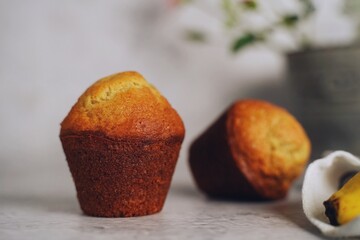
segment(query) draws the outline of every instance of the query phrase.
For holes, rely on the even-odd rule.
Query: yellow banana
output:
[[[347,182],[336,192],[326,201],[323,203],[326,209],[325,213],[329,220],[332,225],[340,225],[345,224],[357,217],[360,216],[360,172],[359,172],[354,176]]]

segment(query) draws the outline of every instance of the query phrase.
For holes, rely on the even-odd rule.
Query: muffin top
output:
[[[129,71],[130,72],[117,73],[101,79],[96,82],[85,91],[80,97],[77,102],[72,108],[61,124],[61,131],[60,136],[78,134],[82,132],[97,132],[110,138],[129,137],[154,138],[166,138],[184,135],[184,126],[182,120],[166,99],[161,95],[157,89],[146,81],[140,73]]]
[[[232,153],[240,170],[253,185],[257,189],[269,197],[274,197],[285,194],[291,182],[302,172],[310,154],[310,142],[303,128],[293,116],[284,109],[264,101],[256,100],[243,100],[235,103],[228,112],[227,124],[228,138]]]

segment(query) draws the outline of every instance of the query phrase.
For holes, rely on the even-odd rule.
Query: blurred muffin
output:
[[[105,77],[89,87],[72,108],[61,124],[60,137],[69,167],[76,187],[78,199],[83,212],[88,215],[106,217],[125,217],[146,215],[161,211],[166,197],[184,136],[184,126],[180,117],[163,96],[138,73],[134,72],[124,72]]]
[[[243,100],[235,103],[206,131],[192,143],[190,150],[190,166],[197,185],[201,190],[210,196],[224,198],[233,198],[249,200],[269,200],[280,199],[285,197],[291,184],[303,171],[310,154],[310,142],[304,130],[297,120],[284,109],[264,101],[256,100]]]

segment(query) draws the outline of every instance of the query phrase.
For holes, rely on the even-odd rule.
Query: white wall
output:
[[[165,95],[183,118],[187,129],[185,142],[182,149],[175,176],[176,182],[192,182],[187,166],[187,155],[189,143],[201,132],[235,99],[251,96],[272,99],[279,104],[286,105],[286,92],[280,95],[283,66],[283,59],[278,55],[262,47],[254,47],[238,55],[229,54],[223,42],[213,45],[200,45],[186,42],[181,38],[182,34],[178,29],[182,17],[164,1],[134,0],[109,0],[105,1],[85,0],[67,0],[59,1],[37,0],[30,1],[12,0],[1,0],[0,5],[0,183],[2,190],[16,188],[20,191],[34,192],[40,190],[53,191],[64,190],[70,192],[74,190],[58,136],[60,123],[82,92],[97,79],[116,72],[128,70],[138,70]],[[17,182],[18,174],[29,181]]]

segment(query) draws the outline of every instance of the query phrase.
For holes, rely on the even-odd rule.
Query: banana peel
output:
[[[351,178],[336,192],[327,200],[323,203],[326,209],[325,213],[329,220],[331,224],[337,226],[345,224],[349,222],[360,215],[360,171],[356,175]]]

